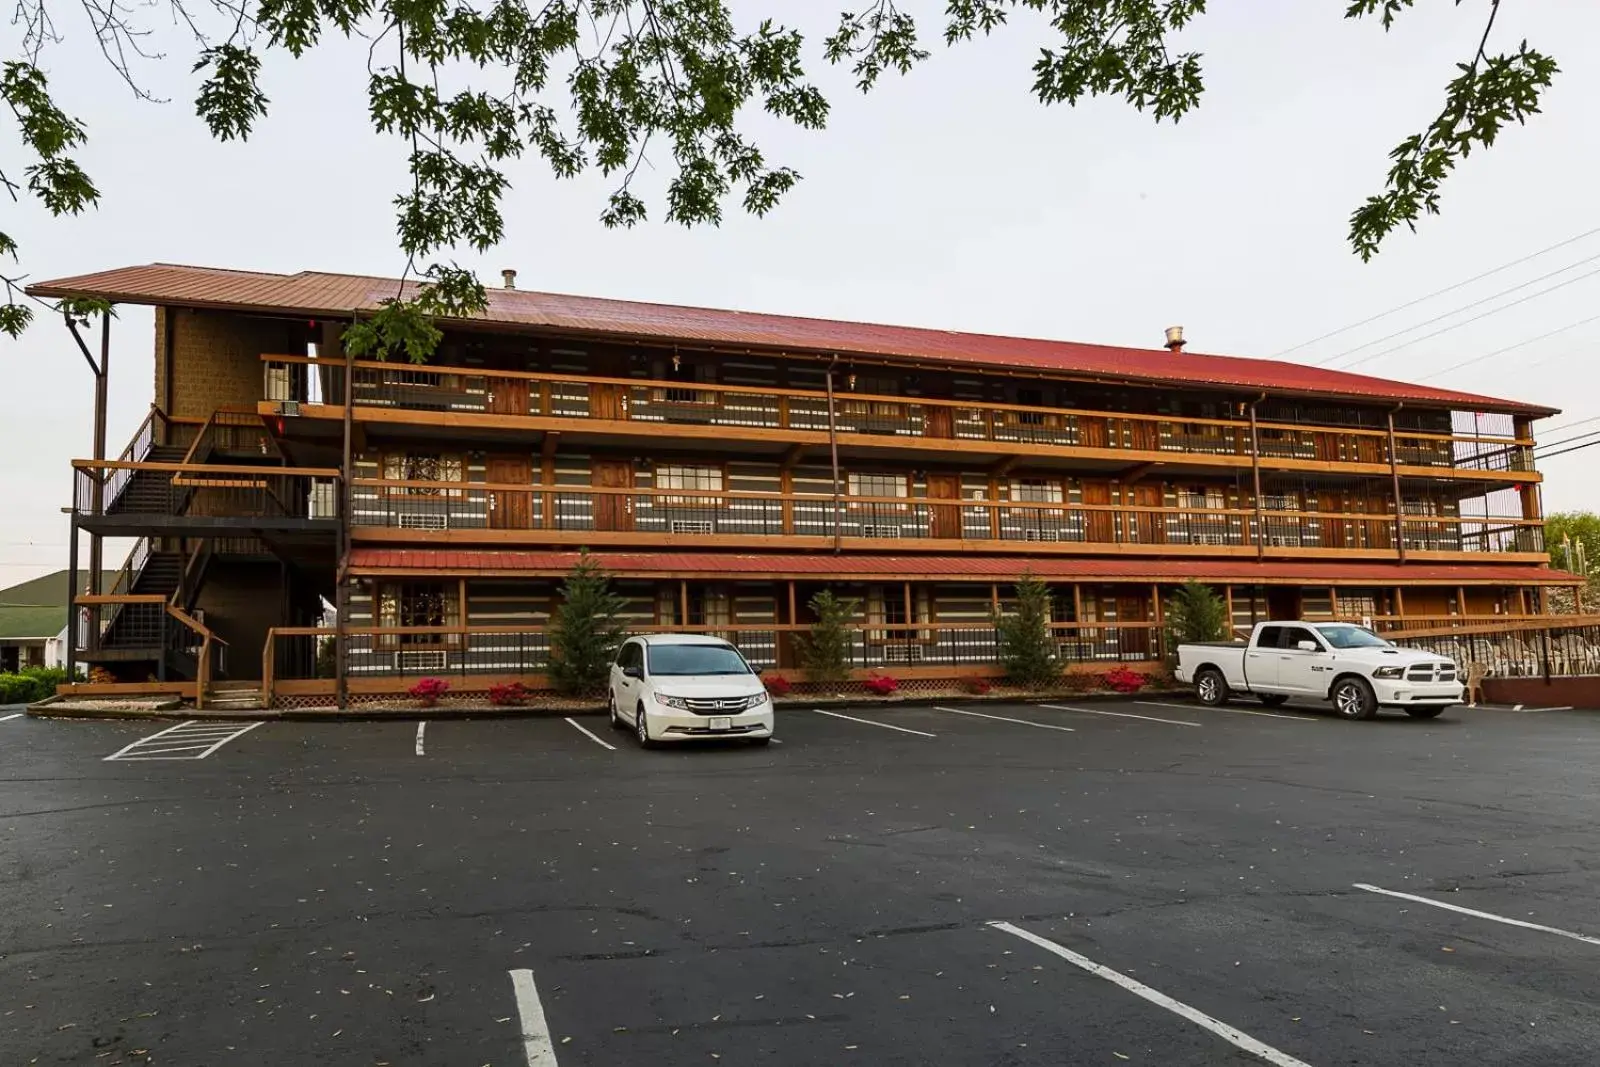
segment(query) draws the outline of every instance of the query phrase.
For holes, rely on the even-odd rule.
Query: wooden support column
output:
[[[78,608],[77,601],[78,593],[78,535],[77,520],[75,512],[69,521],[69,562],[67,591],[65,665],[68,682],[76,682],[76,648]]]
[[[1234,631],[1234,610],[1232,590],[1231,584],[1224,584],[1224,594],[1225,610],[1227,619],[1228,635],[1230,639]]]
[[[338,538],[338,561],[336,573],[335,652],[335,685],[336,707],[346,707],[349,699],[348,674],[349,559],[351,540],[350,517],[353,499],[353,402],[354,356],[340,340],[345,357],[343,391],[342,452]]]
[[[1339,618],[1339,611],[1337,587],[1331,585],[1328,590],[1330,603],[1330,613],[1332,617]]]
[[[1398,586],[1394,588],[1395,608],[1395,613],[1397,617],[1403,619],[1405,615],[1405,608],[1403,592],[1403,587]]]
[[[686,627],[690,625],[688,586],[686,579],[680,579],[679,586],[679,602],[680,626]]]
[[[1073,587],[1075,622],[1081,624],[1083,621],[1083,607],[1080,583],[1074,582]]]
[[[835,354],[827,369],[825,378],[828,413],[828,427],[833,495],[833,505],[834,553],[839,553],[842,549],[842,512],[840,475],[837,444],[836,404],[834,386],[834,370],[839,357]]]
[[[470,637],[469,631],[470,621],[468,610],[467,579],[463,577],[458,582],[458,604],[457,609],[458,623],[461,628],[461,634],[460,653],[465,664],[465,657],[469,651]]]
[[[998,583],[991,583],[990,591],[991,595],[991,608],[994,615],[998,616],[1000,609],[1000,602],[998,590]]]
[[[1395,543],[1398,555],[1398,561],[1403,565],[1406,561],[1406,551],[1404,537],[1404,511],[1398,469],[1398,456],[1394,424],[1394,414],[1396,409],[1387,412],[1387,449],[1391,476],[1393,504],[1395,512]]]
[[[1250,403],[1248,408],[1249,416],[1250,450],[1254,499],[1255,541],[1257,560],[1263,559],[1266,538],[1264,529],[1257,410],[1258,403],[1265,398],[1265,394]]]
[[[1469,614],[1466,596],[1466,591],[1465,586],[1458,585],[1457,590],[1457,613],[1464,616]]]
[[[912,585],[910,581],[903,582],[903,592],[904,614],[907,624],[915,623],[916,620],[913,615],[913,608]],[[912,631],[907,631],[908,636]]]
[[[788,623],[792,625],[798,624],[798,620],[796,590],[796,582],[792,579],[787,582],[788,606]]]

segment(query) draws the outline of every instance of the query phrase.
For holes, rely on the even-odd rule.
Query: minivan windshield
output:
[[[737,651],[728,645],[697,644],[653,644],[648,646],[648,661],[650,675],[659,676],[749,675],[751,670]]]
[[[1391,647],[1391,643],[1368,630],[1357,626],[1345,624],[1339,625],[1320,626],[1316,629],[1332,647],[1338,649],[1375,648]]]

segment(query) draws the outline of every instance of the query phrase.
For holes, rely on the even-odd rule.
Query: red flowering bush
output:
[[[443,694],[449,690],[450,684],[441,678],[422,678],[408,690],[409,695],[418,701],[424,707],[432,707]]]
[[[986,678],[972,677],[964,680],[961,687],[970,695],[981,696],[989,694],[992,689],[992,685]]]
[[[1101,679],[1104,685],[1118,693],[1134,693],[1144,686],[1146,679],[1144,675],[1125,668],[1116,668],[1103,675]]]
[[[772,696],[777,697],[787,696],[793,690],[793,684],[787,679],[779,674],[763,680],[765,687]]]
[[[875,695],[886,697],[898,691],[898,683],[894,678],[882,675],[874,675],[866,680],[864,684],[867,689]]]
[[[528,690],[519,681],[501,684],[492,685],[489,690],[489,700],[492,705],[505,707],[522,705],[528,697]]]

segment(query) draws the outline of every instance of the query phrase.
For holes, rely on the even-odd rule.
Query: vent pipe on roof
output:
[[[503,284],[503,289],[512,290],[516,288],[515,284],[517,273],[515,269],[506,268],[502,270]]]
[[[1185,343],[1183,326],[1172,326],[1165,329],[1165,346],[1168,351],[1176,354],[1182,351]]]

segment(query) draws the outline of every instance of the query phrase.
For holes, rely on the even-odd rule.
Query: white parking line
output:
[[[617,747],[605,741],[583,726],[570,717],[568,717],[563,720],[604,748],[615,752]]]
[[[510,970],[520,1023],[524,1054],[528,1067],[558,1067],[554,1046],[531,969]]]
[[[8,722],[23,717],[26,713],[15,713],[1,717],[0,718],[0,722]]]
[[[1237,1047],[1277,1067],[1310,1067],[1306,1063],[1258,1040],[1227,1024],[1112,969],[1099,964],[1054,942],[1006,922],[990,922],[989,926],[1032,943],[1097,977],[1102,978],[1213,1033]]]
[[[1595,945],[1600,945],[1600,938],[1468,908],[1408,893],[1384,889],[1373,885],[1357,883],[1352,887],[1365,891],[1407,900],[1466,915],[1551,934]]]
[[[1287,714],[1239,708],[1203,705],[1178,705],[1173,703],[1137,701],[1140,706],[1175,708],[1192,711],[1196,710],[1221,712],[1291,720],[1306,722],[1315,722],[1321,720],[1312,716]]]
[[[937,706],[934,710],[1011,723],[1064,732],[1075,732],[1074,728],[982,713],[948,707]]]
[[[426,721],[422,721],[418,723],[415,742],[415,755],[420,756],[425,756],[424,743],[424,737],[426,725]]]
[[[1038,707],[1084,714],[1125,718],[1190,727],[1200,728],[1201,724],[1197,723],[1144,716],[1134,714],[1047,704],[1042,704]]]
[[[921,731],[877,721],[859,718],[834,712],[825,711],[821,709],[811,709],[816,713],[831,717],[878,727],[929,738],[937,738],[936,734]]]
[[[228,743],[262,725],[262,721],[254,721],[242,726],[219,725],[199,720],[191,720],[177,724],[135,741],[107,757],[103,761],[203,760]]]

